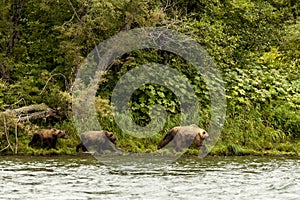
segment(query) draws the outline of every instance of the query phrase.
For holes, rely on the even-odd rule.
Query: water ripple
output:
[[[3,157],[0,161],[0,199],[104,199],[209,199],[300,199],[300,180],[299,159],[293,158],[261,157],[207,157],[203,159],[195,159],[191,158],[181,159],[174,163],[169,165],[146,164],[138,163],[132,165],[114,166],[107,166],[100,163],[96,160],[92,158],[70,157],[31,158],[23,157]]]

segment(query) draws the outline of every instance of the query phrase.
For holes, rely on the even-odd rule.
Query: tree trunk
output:
[[[16,116],[16,121],[18,122],[22,122],[29,121],[35,119],[53,117],[58,117],[55,111],[44,104],[39,104],[35,105],[26,106],[16,109],[11,110],[7,110],[2,114],[7,114]]]

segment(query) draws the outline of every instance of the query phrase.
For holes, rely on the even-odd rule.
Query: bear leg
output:
[[[158,148],[159,149],[160,149],[167,145],[175,136],[177,132],[176,130],[171,129],[165,136],[161,142],[159,143]]]
[[[31,141],[29,142],[28,146],[33,147],[39,140],[40,142],[39,135],[38,134],[34,134]]]

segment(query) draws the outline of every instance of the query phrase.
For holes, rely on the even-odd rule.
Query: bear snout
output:
[[[211,140],[211,138],[209,136],[205,138],[206,143],[207,142],[210,142]]]
[[[68,137],[68,135],[63,131],[62,130],[59,134],[59,138],[67,139]]]
[[[111,142],[116,145],[116,137],[115,136],[111,136],[110,139]]]

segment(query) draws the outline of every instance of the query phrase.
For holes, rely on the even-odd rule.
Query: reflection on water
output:
[[[181,159],[174,163],[167,165],[155,163],[130,162],[130,165],[104,165],[92,157],[86,156],[74,157],[57,156],[59,157],[0,157],[0,199],[105,199],[227,199],[300,199],[300,158],[274,157],[205,157],[204,159],[190,158]]]

